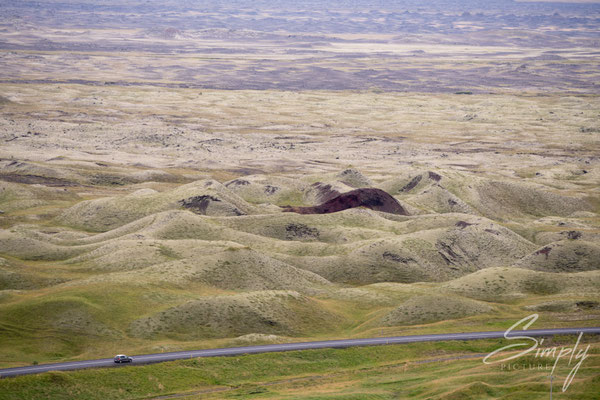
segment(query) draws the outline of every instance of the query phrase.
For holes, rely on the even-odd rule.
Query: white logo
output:
[[[584,360],[588,357],[587,353],[591,345],[588,345],[585,349],[577,351],[583,333],[581,331],[573,348],[563,346],[559,347],[543,348],[537,346],[543,344],[544,338],[539,342],[535,338],[527,336],[509,336],[511,332],[524,323],[522,330],[527,330],[538,318],[539,314],[533,314],[522,319],[509,328],[504,334],[504,338],[510,341],[519,341],[495,350],[487,355],[483,360],[484,364],[494,364],[507,362],[529,354],[535,351],[535,357],[540,359],[549,358],[554,360],[551,375],[552,377],[560,360],[566,361],[568,356],[568,366],[575,363],[565,379],[562,389],[563,393],[567,390],[578,371]],[[516,354],[505,355],[502,359],[503,353],[511,349],[524,349]]]

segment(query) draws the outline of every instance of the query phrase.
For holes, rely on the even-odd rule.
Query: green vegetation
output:
[[[361,399],[430,398],[447,399],[516,398],[543,399],[548,397],[549,387],[547,364],[551,366],[553,362],[526,357],[514,361],[522,370],[503,369],[500,364],[483,365],[482,356],[508,343],[503,340],[484,340],[486,341],[427,343],[360,348],[315,350],[221,358],[202,358],[144,366],[65,372],[56,372],[0,380],[0,399],[27,399],[50,398],[57,399],[152,398],[163,395],[180,394],[188,398],[318,399],[351,398]],[[559,364],[555,373],[554,390],[561,398],[576,399],[593,399],[600,389],[597,371],[600,366],[600,346],[592,341],[592,347],[568,390],[560,394],[560,388],[570,369],[565,362]],[[574,346],[574,337],[557,337],[545,344],[549,346]],[[541,362],[543,369],[536,369]]]
[[[396,308],[384,317],[383,322],[388,325],[420,324],[450,319],[462,318],[467,316],[485,313],[489,313],[493,310],[491,306],[485,303],[461,298],[454,298],[447,296],[442,296],[425,295],[421,296],[414,296],[400,306]]]
[[[252,343],[436,332],[503,329],[534,310],[541,313],[540,326],[594,325],[596,308],[585,304],[597,304],[600,273],[597,266],[596,217],[578,197],[520,184],[501,185],[487,179],[450,171],[409,169],[397,176],[371,178],[354,169],[308,176],[299,179],[259,174],[220,183],[208,177],[184,185],[153,183],[151,187],[89,188],[85,196],[68,192],[47,197],[42,187],[9,183],[0,202],[19,206],[19,199],[40,192],[54,211],[40,214],[40,205],[9,208],[10,228],[0,232],[0,286],[0,328],[4,339],[0,344],[3,366],[98,357],[125,351],[131,354]],[[413,207],[411,216],[397,216],[359,208],[322,216],[284,213],[274,205],[261,202],[295,198],[304,204],[319,204],[333,187],[342,190],[368,185],[380,186]],[[505,225],[483,216],[490,207],[484,200],[492,186],[504,201],[491,215],[520,215],[519,220]],[[581,207],[580,214],[562,217],[582,231],[555,229],[559,216],[539,217],[546,214],[567,213]],[[69,176],[66,170],[25,165],[25,169],[58,176]],[[78,170],[78,179],[87,180],[86,171]],[[229,215],[234,208],[245,215]],[[534,205],[530,197],[543,198]],[[519,228],[528,227],[526,238]]]
[[[7,96],[16,101],[2,105],[15,124],[6,126],[8,157],[0,160],[0,365],[4,367],[155,352],[323,339],[500,330],[535,312],[541,315],[535,327],[598,326],[600,233],[597,184],[600,171],[594,162],[596,138],[578,127],[595,125],[598,97],[580,97],[339,92],[302,93],[239,91],[162,90],[138,87],[103,87],[2,84]],[[352,350],[191,361],[129,369],[50,374],[0,382],[0,396],[41,397],[93,397],[105,392],[93,379],[106,379],[108,397],[143,397],[190,390],[227,390],[204,394],[209,397],[353,398],[420,397],[425,398],[542,397],[544,378],[504,374],[469,359],[420,365],[415,360],[471,351],[448,343],[434,346]],[[282,212],[281,205],[314,206],[336,194],[362,187],[375,187],[391,193],[411,215],[397,215],[358,208],[321,216]],[[595,384],[593,378],[573,384],[573,398]],[[105,105],[88,114],[90,97],[101,97]],[[13,132],[40,131],[40,135],[12,140]],[[34,114],[40,126],[28,128]],[[473,371],[463,380],[458,372]],[[68,110],[56,118],[56,109]]]

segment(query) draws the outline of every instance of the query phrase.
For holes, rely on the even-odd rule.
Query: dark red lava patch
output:
[[[410,262],[416,262],[413,258],[409,258],[403,257],[397,254],[387,251],[383,253],[383,257],[384,259],[393,261],[406,264]]]
[[[408,213],[396,199],[383,190],[374,188],[362,188],[341,194],[327,201],[320,205],[312,207],[299,207],[287,206],[283,207],[285,212],[293,212],[301,214],[323,214],[336,212],[351,208],[364,207],[377,211],[403,215],[408,215]]]
[[[311,185],[317,192],[317,197],[319,201],[326,202],[340,195],[342,193],[332,188],[331,184],[325,184],[321,182],[317,182]]]
[[[318,238],[320,233],[316,228],[312,228],[308,226],[303,224],[291,223],[286,226],[286,239],[291,240],[298,238]]]
[[[268,185],[267,184],[264,188],[264,192],[269,195],[271,195],[275,193],[280,190],[279,188],[274,186]]]
[[[464,221],[459,221],[454,225],[462,229],[463,229],[469,226],[473,225],[475,224],[468,223]]]
[[[206,214],[206,210],[211,201],[214,202],[220,202],[221,200],[215,197],[208,195],[199,196],[191,197],[187,199],[180,200],[179,202],[183,207],[192,211],[198,214]]]
[[[545,255],[546,259],[548,258],[548,254],[550,253],[551,249],[550,247],[545,247],[535,252],[535,255]]]
[[[434,172],[429,171],[428,174],[429,178],[437,182],[438,182],[443,178],[440,175]]]
[[[227,185],[224,186],[229,187],[234,185],[237,186],[245,186],[250,184],[250,182],[246,180],[240,179],[236,179],[232,181],[225,184]]]
[[[411,190],[418,185],[422,178],[421,175],[417,175],[407,184],[401,189],[399,190],[402,192],[406,192]]]
[[[70,186],[76,186],[77,183],[63,179],[51,177],[47,177],[34,175],[25,175],[9,173],[0,174],[0,180],[10,182],[20,183],[27,184],[39,184],[47,186],[57,187]]]

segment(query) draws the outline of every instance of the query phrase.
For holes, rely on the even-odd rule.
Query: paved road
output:
[[[322,341],[250,346],[186,351],[141,355],[133,356],[133,363],[120,365],[114,363],[112,358],[50,364],[4,369],[0,369],[0,378],[40,373],[49,371],[74,370],[88,368],[109,367],[146,364],[183,359],[202,357],[229,356],[260,353],[329,348],[343,348],[361,346],[369,346],[434,341],[469,340],[496,338],[503,338],[505,331],[494,331],[492,332],[479,332],[404,336],[373,338]],[[581,331],[585,334],[600,334],[600,326],[590,328],[575,328],[543,329],[519,331],[512,331],[509,337],[520,336],[527,336],[531,337],[567,334],[573,334],[578,335]]]

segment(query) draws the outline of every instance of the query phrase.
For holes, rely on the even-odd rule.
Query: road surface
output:
[[[201,357],[230,356],[238,355],[302,350],[311,349],[340,348],[394,344],[401,344],[432,341],[471,340],[495,338],[501,338],[505,335],[505,331],[494,331],[492,332],[480,332],[422,335],[336,340],[320,341],[264,345],[183,351],[132,356],[133,362],[129,364],[115,364],[112,358],[39,365],[4,369],[0,369],[0,378],[54,371],[75,370],[89,368],[110,367],[130,365],[140,365],[168,361]],[[509,337],[522,336],[534,337],[571,334],[578,335],[582,332],[586,334],[600,334],[600,327],[592,327],[590,328],[573,328],[543,329],[512,331]]]

